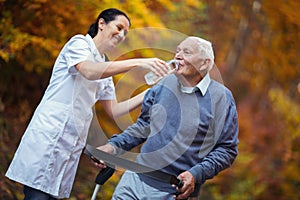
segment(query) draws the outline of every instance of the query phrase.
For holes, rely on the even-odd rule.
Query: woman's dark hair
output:
[[[130,20],[128,16],[123,12],[117,9],[113,8],[109,8],[101,12],[97,18],[97,19],[92,25],[91,23],[88,33],[93,39],[97,34],[98,32],[98,25],[99,19],[103,18],[105,22],[108,23],[111,21],[115,20],[116,17],[120,15],[121,15],[125,16],[128,20],[130,26]]]

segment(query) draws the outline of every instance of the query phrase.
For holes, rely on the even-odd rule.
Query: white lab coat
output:
[[[28,126],[6,174],[8,178],[33,188],[43,191],[52,195],[57,198],[68,198],[70,194],[74,180],[79,160],[82,150],[86,143],[88,131],[92,118],[92,107],[98,99],[107,100],[116,98],[114,85],[111,77],[104,79],[94,81],[90,81],[86,79],[77,71],[74,65],[80,62],[88,59],[97,62],[103,62],[105,57],[101,57],[92,39],[89,35],[76,35],[63,48],[55,63],[49,85]]]

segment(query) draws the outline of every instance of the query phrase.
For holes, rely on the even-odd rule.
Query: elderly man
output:
[[[175,74],[167,76],[147,92],[143,102],[141,114],[136,123],[126,129],[123,133],[113,136],[106,145],[99,147],[102,151],[118,154],[131,149],[142,143],[141,151],[137,158],[138,163],[163,171],[176,176],[183,181],[184,185],[179,189],[146,176],[129,171],[125,172],[116,189],[112,199],[183,199],[187,198],[196,199],[199,194],[200,187],[207,179],[211,179],[221,171],[231,166],[238,153],[238,120],[235,102],[231,92],[223,85],[211,79],[208,72],[214,66],[214,55],[212,45],[209,41],[196,37],[188,37],[178,45],[175,57],[179,65]],[[173,195],[179,191],[180,195]]]

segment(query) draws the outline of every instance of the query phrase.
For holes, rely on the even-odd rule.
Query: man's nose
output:
[[[181,51],[177,52],[176,51],[175,58],[176,59],[182,59],[183,58],[182,55]]]

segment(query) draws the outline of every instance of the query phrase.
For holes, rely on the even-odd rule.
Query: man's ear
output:
[[[200,72],[203,71],[208,71],[211,61],[210,59],[205,59],[203,64],[200,68],[199,70]]]
[[[210,65],[211,61],[210,59],[205,59],[205,64]]]

